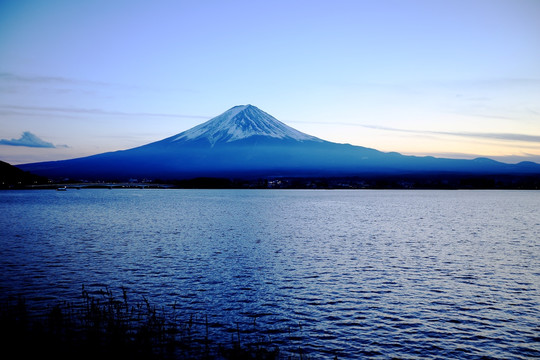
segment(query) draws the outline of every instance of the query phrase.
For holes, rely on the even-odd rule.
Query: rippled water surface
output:
[[[540,191],[404,191],[182,190],[69,190],[65,192],[47,191],[0,191],[0,296],[23,295],[39,303],[79,296],[81,286],[109,286],[113,291],[123,286],[131,293],[147,297],[152,303],[167,305],[177,302],[187,313],[208,315],[215,336],[230,336],[230,329],[256,327],[282,347],[282,354],[302,352],[313,359],[334,358],[346,359],[369,358],[540,358]]]

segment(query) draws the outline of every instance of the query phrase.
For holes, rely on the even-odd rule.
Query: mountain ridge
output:
[[[301,132],[281,122],[272,116],[252,105],[237,105],[213,118],[188,130],[158,141],[130,149],[93,155],[75,159],[18,165],[21,169],[49,177],[67,177],[77,179],[157,178],[166,179],[184,179],[202,176],[213,177],[254,177],[313,176],[317,177],[340,176],[415,174],[455,173],[474,174],[540,174],[540,165],[535,163],[507,164],[484,158],[469,160],[408,156],[393,152],[385,153],[378,150],[359,146],[329,142]]]

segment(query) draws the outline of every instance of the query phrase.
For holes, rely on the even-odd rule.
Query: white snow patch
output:
[[[303,133],[284,124],[270,115],[251,105],[240,105],[232,108],[220,115],[211,119],[208,121],[178,135],[173,141],[206,139],[213,145],[218,142],[231,142],[257,135],[283,139],[291,139],[299,141],[323,141],[315,137]]]

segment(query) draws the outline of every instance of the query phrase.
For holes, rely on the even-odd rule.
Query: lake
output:
[[[213,337],[231,340],[232,329],[242,329],[247,340],[253,327],[280,346],[282,355],[302,353],[312,359],[403,358],[481,358],[528,359],[540,356],[540,191],[278,190],[230,190],[70,189],[66,191],[0,191],[0,296],[24,295],[32,307],[80,297],[82,284],[89,288],[107,287],[121,295],[122,286],[134,297],[143,297],[160,306],[175,304],[186,314],[209,317]]]

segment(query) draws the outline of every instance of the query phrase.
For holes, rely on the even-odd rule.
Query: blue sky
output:
[[[327,140],[408,154],[466,158],[485,156],[509,162],[540,159],[540,0],[483,0],[279,1],[195,1],[169,0],[141,1],[0,0],[0,159],[12,164],[77,157],[138,146],[182,132],[219,114],[236,105],[250,103],[299,130]],[[12,141],[28,142],[29,134],[52,146],[13,146]]]

